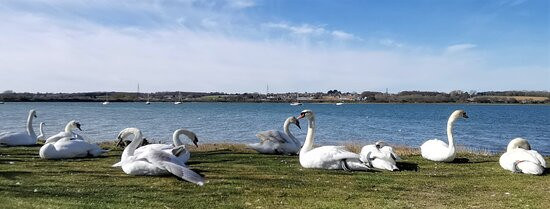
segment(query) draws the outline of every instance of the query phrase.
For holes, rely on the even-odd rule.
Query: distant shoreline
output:
[[[397,93],[387,93],[366,91],[361,93],[349,92],[342,93],[336,90],[332,90],[325,93],[321,92],[309,93],[273,93],[269,94],[251,93],[231,94],[220,92],[160,92],[150,93],[128,92],[95,92],[73,93],[17,93],[10,91],[6,91],[0,94],[0,102],[101,102],[166,102],[217,102],[240,103],[291,103],[295,102],[306,103],[327,103],[392,104],[433,104],[437,103],[452,104],[550,104],[550,91],[511,91],[489,92],[476,92],[474,91],[466,92],[458,90],[447,93],[443,92],[417,91],[404,91]]]

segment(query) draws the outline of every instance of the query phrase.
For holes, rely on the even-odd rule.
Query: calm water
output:
[[[521,105],[409,104],[349,104],[338,106],[331,104],[305,104],[301,106],[291,106],[287,104],[227,103],[185,103],[181,105],[175,105],[171,103],[153,103],[149,106],[142,103],[112,103],[108,106],[97,103],[7,103],[0,106],[0,131],[24,131],[28,110],[33,108],[37,110],[38,117],[34,123],[37,133],[39,122],[46,122],[47,126],[45,130],[47,136],[63,130],[65,124],[70,120],[77,119],[82,123],[83,136],[92,141],[114,140],[119,131],[127,127],[139,127],[146,137],[159,141],[169,141],[173,131],[178,128],[186,128],[195,132],[202,143],[224,142],[247,143],[259,141],[254,135],[259,131],[274,129],[282,130],[282,124],[287,117],[296,116],[304,109],[311,109],[316,113],[317,119],[316,143],[321,144],[371,143],[377,140],[384,140],[389,143],[417,147],[426,140],[436,138],[446,140],[446,124],[449,114],[456,109],[465,109],[470,118],[456,122],[454,131],[457,144],[471,148],[500,152],[504,150],[508,142],[515,137],[526,137],[533,147],[546,155],[550,155],[550,106]],[[305,138],[307,122],[302,120],[302,130],[290,127],[298,138]]]

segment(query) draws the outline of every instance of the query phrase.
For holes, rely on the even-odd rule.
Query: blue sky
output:
[[[0,46],[0,90],[38,92],[123,91],[134,91],[138,82],[145,92],[182,90],[187,91],[262,92],[269,83],[271,92],[314,92],[335,89],[359,92],[366,90],[375,91],[429,90],[433,91],[470,90],[484,91],[495,90],[550,90],[550,2],[543,0],[445,0],[376,1],[282,0],[275,1],[253,0],[106,1],[40,0],[2,0],[0,4]]]

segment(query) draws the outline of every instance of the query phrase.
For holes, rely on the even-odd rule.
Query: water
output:
[[[174,130],[180,128],[186,128],[195,132],[198,136],[201,143],[229,142],[234,143],[249,143],[259,141],[254,135],[260,131],[271,129],[282,130],[282,124],[288,116],[297,116],[304,109],[312,109],[316,114],[317,123],[316,144],[345,144],[354,143],[365,144],[380,140],[393,144],[419,147],[425,140],[436,138],[446,141],[446,124],[449,114],[456,109],[464,109],[470,118],[456,122],[454,129],[456,144],[470,148],[498,152],[504,151],[508,142],[515,137],[523,137],[529,140],[533,148],[546,155],[550,155],[550,105],[480,105],[458,104],[347,104],[340,106],[332,104],[305,104],[301,106],[291,106],[287,104],[229,103],[185,103],[181,105],[170,103],[153,103],[149,106],[142,103],[112,103],[106,106],[99,103],[7,103],[0,106],[0,131],[24,131],[29,109],[36,109],[38,117],[34,122],[37,133],[39,122],[46,122],[47,126],[45,130],[47,136],[60,132],[68,121],[78,119],[83,125],[81,135],[93,142],[113,140],[121,129],[128,127],[138,127],[148,139],[165,142],[169,141]],[[307,128],[307,120],[301,120],[303,129],[290,128],[299,139],[304,139]]]

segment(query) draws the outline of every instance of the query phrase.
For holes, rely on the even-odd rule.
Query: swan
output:
[[[540,175],[544,172],[546,167],[546,163],[544,159],[541,154],[534,150],[531,150],[530,146],[527,140],[522,138],[516,138],[511,140],[507,147],[507,151],[499,158],[499,163],[503,169],[511,171],[515,173],[522,173],[536,175]]]
[[[182,134],[187,136],[197,148],[198,146],[198,139],[195,133],[185,129],[177,129],[173,134],[172,141],[173,139],[173,144],[169,145],[170,144],[149,144],[144,146],[140,146],[135,150],[134,155],[138,156],[144,152],[149,149],[154,149],[161,150],[169,154],[175,155],[177,159],[183,163],[186,163],[190,157],[190,152],[187,150],[185,145],[181,141],[179,137]]]
[[[315,116],[312,110],[303,110],[298,118],[299,119],[304,118],[308,119],[308,130],[304,144],[299,153],[299,160],[302,167],[307,168],[331,169],[356,170],[369,170],[370,168],[360,160],[360,155],[347,150],[344,146],[323,146],[314,148],[315,120]]]
[[[449,145],[442,141],[437,139],[428,140],[421,145],[421,154],[423,158],[434,161],[439,162],[450,162],[454,160],[456,152],[455,147],[452,131],[453,125],[456,120],[460,118],[468,118],[464,110],[455,110],[450,116],[448,120],[447,127],[447,133]]]
[[[40,124],[40,128],[39,132],[40,130],[39,134],[40,133],[37,137],[37,141],[45,141],[44,137],[45,139],[44,128],[45,124],[46,123],[42,122]]]
[[[74,158],[93,157],[97,157],[104,153],[108,152],[108,150],[104,150],[100,147],[98,145],[89,143],[83,140],[79,140],[72,138],[68,137],[64,137],[54,142],[50,142],[45,144],[40,148],[39,152],[39,156],[44,159],[63,159]]]
[[[391,171],[397,171],[400,169],[396,165],[396,160],[400,160],[399,156],[394,152],[393,148],[389,146],[383,141],[379,141],[374,144],[364,146],[361,150],[360,154],[362,162],[367,162],[371,168],[372,167],[379,169],[383,169]]]
[[[72,120],[68,122],[64,129],[64,131],[60,132],[57,134],[53,135],[48,138],[47,138],[45,143],[48,143],[55,142],[63,138],[67,137],[71,139],[75,139],[84,140],[84,138],[80,135],[74,133],[73,130],[76,129],[82,131],[80,122],[79,122],[75,120]]]
[[[147,149],[138,155],[135,152],[137,148],[143,139],[141,131],[136,128],[126,128],[120,132],[117,138],[119,139],[124,139],[133,134],[133,140],[124,150],[121,157],[121,161],[113,166],[117,166],[120,165],[125,173],[131,175],[160,175],[173,174],[180,178],[198,185],[203,186],[204,184],[204,178],[188,168],[186,167],[188,166],[180,162],[175,155],[170,154],[158,149]]]
[[[289,130],[290,124],[294,124],[301,129],[299,122],[295,117],[290,117],[285,120],[283,127],[284,132],[276,130],[270,130],[257,133],[256,135],[261,141],[260,143],[256,143],[247,145],[248,147],[257,151],[261,153],[270,154],[279,154],[296,155],[300,150],[301,146],[301,142],[295,138]]]
[[[37,140],[37,136],[35,132],[34,131],[32,124],[33,118],[37,117],[36,113],[37,112],[33,109],[29,111],[27,122],[27,132],[18,132],[20,133],[12,132],[6,132],[0,133],[0,144],[6,145],[9,146],[32,145],[36,144]]]

